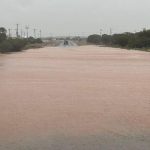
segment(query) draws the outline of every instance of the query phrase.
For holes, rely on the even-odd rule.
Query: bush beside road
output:
[[[144,29],[143,31],[135,33],[126,32],[126,33],[119,34],[115,34],[111,35],[103,34],[102,36],[98,35],[94,34],[96,35],[90,35],[87,40],[88,43],[96,44],[100,44],[108,46],[118,47],[130,49],[138,49],[148,51],[150,51],[150,30],[148,30]]]
[[[26,38],[8,38],[7,35],[7,31],[6,29],[2,27],[1,29],[0,27],[0,53],[16,52],[19,51],[26,49],[32,48],[36,47],[35,48],[41,47],[42,42],[43,41],[39,38],[36,39],[32,37]]]

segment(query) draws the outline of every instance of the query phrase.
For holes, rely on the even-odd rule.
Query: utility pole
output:
[[[102,42],[102,34],[103,30],[101,28],[100,31],[100,37],[99,41],[100,39],[100,45]]]
[[[102,34],[103,30],[101,28],[100,30],[100,36],[102,36]]]
[[[8,29],[9,33],[9,39],[11,36],[11,29]]]
[[[21,30],[21,38],[23,38],[23,30],[21,28],[20,32]]]
[[[40,31],[40,38],[42,38],[42,31],[40,29],[39,33]]]
[[[112,28],[110,28],[110,35],[112,35]]]
[[[16,37],[19,38],[19,24],[16,24]]]
[[[36,29],[33,29],[34,34],[34,38],[36,38]]]
[[[110,46],[112,43],[112,28],[110,28]]]
[[[25,38],[25,32],[22,28],[22,38]]]
[[[29,26],[27,26],[25,27],[26,31],[26,36],[28,40],[29,34]]]

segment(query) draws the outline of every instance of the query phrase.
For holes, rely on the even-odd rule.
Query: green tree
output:
[[[90,35],[87,40],[87,42],[94,44],[99,44],[101,40],[101,36],[96,34],[92,35]]]
[[[0,43],[6,40],[7,38],[7,34],[6,36],[7,31],[4,27],[0,27]]]
[[[130,39],[132,34],[130,33],[124,33],[122,34],[114,34],[112,38],[112,41],[114,45],[117,45],[123,47],[127,47],[129,42],[129,38]]]
[[[110,44],[111,42],[111,36],[106,34],[103,34],[101,40],[103,44]]]

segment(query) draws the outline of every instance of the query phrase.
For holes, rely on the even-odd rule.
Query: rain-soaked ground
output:
[[[0,55],[0,150],[150,150],[150,53],[135,51],[122,50],[118,49],[92,46],[85,46],[81,47],[69,47],[65,48],[59,47],[51,47],[26,51],[24,52],[4,55]]]

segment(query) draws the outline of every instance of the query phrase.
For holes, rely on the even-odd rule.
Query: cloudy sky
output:
[[[38,29],[42,29],[43,34],[44,36],[55,35],[80,35],[78,34],[87,35],[93,33],[99,33],[102,28],[104,33],[109,33],[110,28],[112,28],[113,33],[119,32],[130,31],[134,32],[142,29],[143,28],[150,28],[150,0],[0,0],[0,13],[1,15],[0,26],[4,26],[8,28],[15,29],[16,23],[20,24],[20,28],[24,28],[26,24],[30,26],[30,32],[31,34],[34,28]]]

